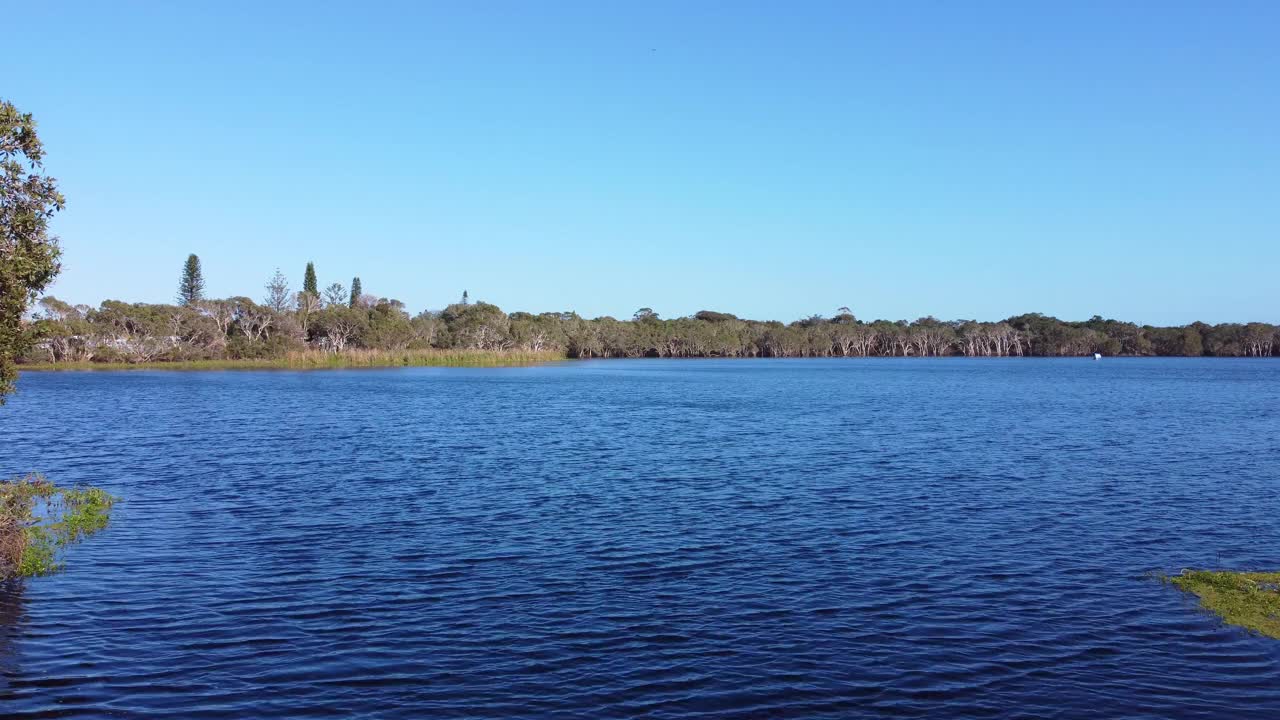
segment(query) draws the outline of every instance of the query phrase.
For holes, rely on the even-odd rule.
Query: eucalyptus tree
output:
[[[1200,323],[1195,323],[1180,329],[1181,341],[1177,347],[1176,351],[1169,354],[1177,354],[1187,356],[1200,356],[1204,354],[1203,337],[1203,333],[1200,327]]]
[[[563,341],[558,345],[554,345],[557,341],[555,331],[555,327],[559,322],[543,315],[536,316],[526,312],[517,312],[509,314],[511,339],[519,347],[533,351],[538,351],[556,348],[563,349]]]
[[[236,332],[240,334],[246,341],[264,341],[282,316],[281,312],[270,305],[259,305],[247,297],[239,296],[226,300],[232,307],[233,318],[232,322]]]
[[[576,318],[565,323],[565,327],[567,338],[567,351],[571,357],[588,358],[605,356],[605,348],[601,340],[599,330],[600,319],[588,321],[581,318]],[[606,318],[616,323],[612,318]]]
[[[911,327],[909,332],[920,355],[925,356],[937,356],[950,354],[956,339],[955,334],[955,329],[950,325],[929,316],[917,320]]]
[[[1257,322],[1252,322],[1245,326],[1243,336],[1244,345],[1248,355],[1256,357],[1268,357],[1272,355],[1273,349],[1277,343],[1277,328],[1269,324]]]
[[[11,102],[0,100],[0,405],[13,389],[17,377],[15,359],[33,345],[34,335],[24,318],[31,304],[60,271],[60,250],[56,237],[49,234],[48,223],[53,215],[64,208],[65,200],[57,187],[55,179],[43,174],[44,148],[36,133],[37,125],[30,113],[21,113]]]
[[[392,350],[401,350],[409,347],[416,339],[415,329],[409,315],[400,301],[392,299],[381,299],[374,307],[367,312],[368,323],[364,341],[369,347]]]
[[[296,318],[301,328],[303,335],[306,336],[308,332],[311,316],[319,311],[322,307],[321,299],[318,295],[305,291],[300,291],[296,297]]]
[[[838,322],[833,320],[830,329],[830,338],[834,353],[840,356],[846,357],[859,354],[857,350],[861,338],[860,327],[854,323]]]
[[[425,348],[435,346],[443,325],[438,313],[427,311],[423,311],[412,318],[410,322],[413,335],[411,346]]]
[[[1185,356],[1196,357],[1204,354],[1202,335],[1196,323],[1185,327],[1144,327],[1142,332],[1149,337],[1152,344],[1154,354],[1164,356]]]
[[[148,362],[159,359],[177,347],[180,342],[180,307],[169,305],[155,305],[108,300],[101,303],[98,309],[90,312],[89,318],[104,341],[100,343],[100,355],[114,355],[126,362]]]
[[[511,347],[510,334],[510,321],[507,315],[494,305],[482,301],[472,304],[464,305],[460,303],[449,306],[440,314],[448,329],[451,340],[455,347],[485,350],[499,350]]]
[[[212,319],[224,336],[229,335],[232,323],[235,317],[235,303],[231,300],[215,299],[202,301],[198,306],[200,311],[206,316]]]
[[[36,330],[48,350],[51,360],[55,362],[80,362],[92,360],[94,353],[94,343],[92,337],[93,328],[86,318],[89,310],[86,306],[73,306],[52,296],[44,296],[39,303],[41,310],[37,319]]]
[[[368,327],[368,314],[362,309],[339,306],[330,306],[316,315],[313,329],[321,348],[334,352],[341,352],[347,349],[348,345],[353,344]]]

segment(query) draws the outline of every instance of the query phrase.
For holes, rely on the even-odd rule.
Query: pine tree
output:
[[[362,293],[362,287],[360,278],[358,276],[353,278],[351,285],[351,290],[349,306],[353,308],[358,306],[360,297]]]
[[[190,254],[184,265],[180,281],[177,300],[180,305],[191,306],[203,299],[205,283],[203,278],[199,257],[194,254]]]
[[[277,268],[269,283],[265,286],[268,291],[264,303],[277,313],[284,313],[290,304],[291,291],[286,278],[281,271]]]
[[[318,283],[313,262],[308,262],[305,270],[303,286],[303,291],[312,295],[318,298],[320,296],[319,292]]]
[[[469,304],[469,299],[468,292],[464,289],[461,300],[461,304],[465,306]]]

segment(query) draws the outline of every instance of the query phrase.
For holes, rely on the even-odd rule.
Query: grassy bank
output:
[[[51,574],[62,567],[60,555],[65,548],[106,527],[115,498],[100,489],[79,487],[73,488],[60,488],[37,474],[0,482],[0,578],[23,577]]]
[[[1202,607],[1218,615],[1226,622],[1272,638],[1280,639],[1280,572],[1189,571],[1164,579],[1182,590],[1198,596]]]
[[[20,370],[41,371],[76,370],[117,370],[140,369],[193,370],[280,369],[370,368],[379,367],[497,367],[522,366],[564,360],[563,352],[543,351],[417,350],[392,351],[376,350],[352,350],[339,353],[316,351],[292,352],[277,358],[177,361],[160,361],[136,363],[100,363],[90,362],[25,364],[19,366]]]

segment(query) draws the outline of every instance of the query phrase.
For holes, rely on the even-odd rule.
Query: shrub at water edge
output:
[[[0,482],[0,578],[24,577],[50,574],[62,569],[61,556],[65,548],[106,527],[115,497],[98,488],[86,487],[65,488],[57,486],[40,475],[34,474]]]

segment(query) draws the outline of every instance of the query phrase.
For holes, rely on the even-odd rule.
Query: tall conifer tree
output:
[[[312,262],[308,262],[305,270],[303,286],[303,291],[316,297],[320,296],[314,264]]]
[[[362,291],[362,286],[360,278],[358,276],[353,278],[351,285],[351,290],[349,306],[353,308],[357,307]]]
[[[205,283],[203,277],[199,257],[194,254],[190,254],[183,267],[177,298],[179,304],[185,306],[191,306],[203,299]]]

